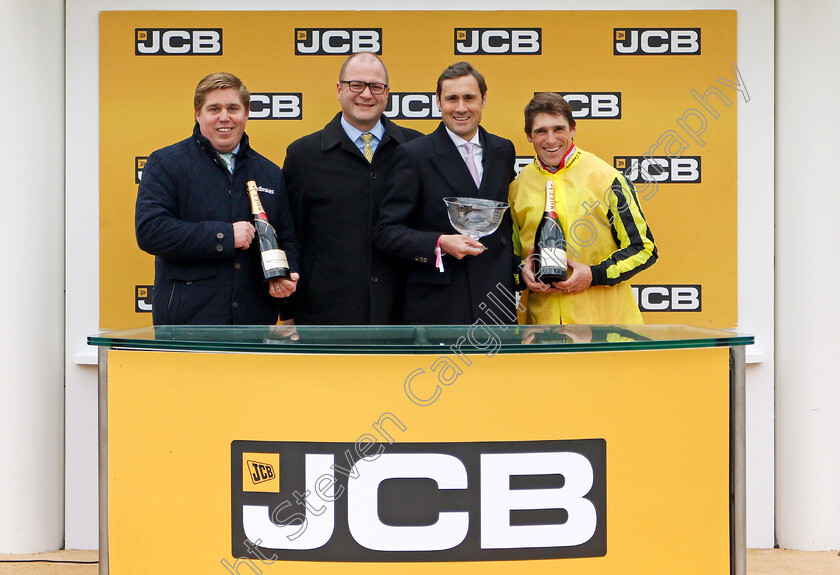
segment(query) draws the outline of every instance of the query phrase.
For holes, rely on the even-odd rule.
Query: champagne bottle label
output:
[[[252,212],[255,216],[259,216],[260,214],[264,214],[264,210],[262,206],[259,198],[258,189],[254,181],[248,181],[247,184],[247,190],[249,195],[252,208]]]
[[[546,180],[545,191],[546,191],[545,198],[545,212],[551,214],[556,214],[555,198],[554,196],[555,188],[553,180]]]
[[[567,255],[566,251],[557,247],[543,247],[541,251],[542,262],[542,266],[547,267],[553,267],[566,268],[567,264]]]
[[[268,271],[271,270],[289,268],[285,252],[279,249],[272,249],[261,252],[262,262],[264,270]]]

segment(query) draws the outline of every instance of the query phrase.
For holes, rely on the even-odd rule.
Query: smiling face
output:
[[[486,94],[481,95],[477,79],[471,75],[468,75],[442,81],[440,93],[438,97],[438,106],[441,111],[444,124],[455,134],[468,141],[472,139],[478,129],[481,119],[482,111],[486,104]]]
[[[381,62],[374,57],[366,54],[362,54],[351,59],[347,64],[337,85],[337,95],[340,102],[344,119],[351,125],[364,132],[370,131],[377,123],[385,108],[390,88],[385,89],[384,93],[377,95],[371,93],[369,87],[365,87],[362,92],[353,92],[347,83],[341,81],[358,81],[368,83],[376,83],[387,84],[388,78]]]
[[[576,132],[575,128],[570,128],[568,121],[564,115],[545,113],[535,114],[530,132],[527,136],[528,141],[532,143],[536,152],[544,163],[553,166],[559,166],[566,154],[573,145],[573,139]]]
[[[207,138],[216,151],[224,153],[230,152],[236,148],[242,137],[248,117],[249,111],[240,98],[238,91],[234,89],[216,89],[208,92],[204,103],[201,108],[195,111],[195,117],[200,129],[201,134]]]

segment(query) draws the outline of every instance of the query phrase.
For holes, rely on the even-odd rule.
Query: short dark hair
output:
[[[436,94],[440,99],[442,88],[442,83],[446,80],[454,79],[470,75],[476,78],[482,99],[485,95],[487,90],[487,85],[485,79],[482,74],[477,71],[469,62],[463,61],[452,64],[446,68],[441,74],[437,81]]]
[[[206,101],[207,95],[210,91],[218,89],[234,89],[238,91],[239,96],[244,108],[248,109],[250,104],[250,93],[239,78],[230,73],[220,72],[207,75],[199,82],[195,90],[194,101],[194,106],[195,110],[200,110]]]
[[[570,129],[574,129],[576,125],[576,121],[573,117],[571,107],[565,99],[557,93],[549,92],[537,93],[526,106],[524,110],[525,120],[525,133],[530,136],[534,119],[538,113],[544,113],[564,116],[568,122]]]
[[[345,76],[346,69],[350,62],[355,59],[361,57],[366,57],[378,61],[384,71],[385,79],[385,84],[389,84],[389,78],[387,69],[384,63],[378,55],[372,52],[357,52],[346,58],[342,64],[339,74],[339,82],[345,79],[344,74]]]
[[[551,114],[555,116],[563,116],[569,123],[569,128],[575,129],[575,120],[572,114],[572,108],[563,96],[554,92],[541,92],[532,98],[525,108],[525,133],[531,136],[531,129],[534,125],[534,119],[539,114]]]

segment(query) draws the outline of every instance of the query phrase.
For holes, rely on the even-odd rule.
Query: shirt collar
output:
[[[445,129],[451,140],[452,140],[456,147],[459,147],[468,142],[450,130],[447,126],[444,125]],[[476,132],[472,139],[468,141],[472,142],[476,147],[481,147],[479,130],[476,130]]]
[[[362,131],[348,123],[342,114],[340,122],[342,127],[350,140],[356,142],[362,134],[367,133]],[[379,142],[383,139],[385,132],[385,127],[380,119],[375,126],[369,131]]]

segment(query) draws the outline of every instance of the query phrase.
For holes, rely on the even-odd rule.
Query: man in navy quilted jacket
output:
[[[140,248],[156,257],[152,315],[154,325],[194,324],[217,325],[276,324],[282,301],[295,291],[298,278],[298,250],[282,172],[277,166],[252,149],[244,131],[249,113],[250,94],[239,79],[228,73],[214,73],[202,79],[196,88],[194,102],[196,124],[191,137],[152,153],[144,168],[137,198],[135,220],[137,241]],[[276,232],[292,271],[291,279],[264,280],[246,184],[250,180],[256,181],[262,206]]]

